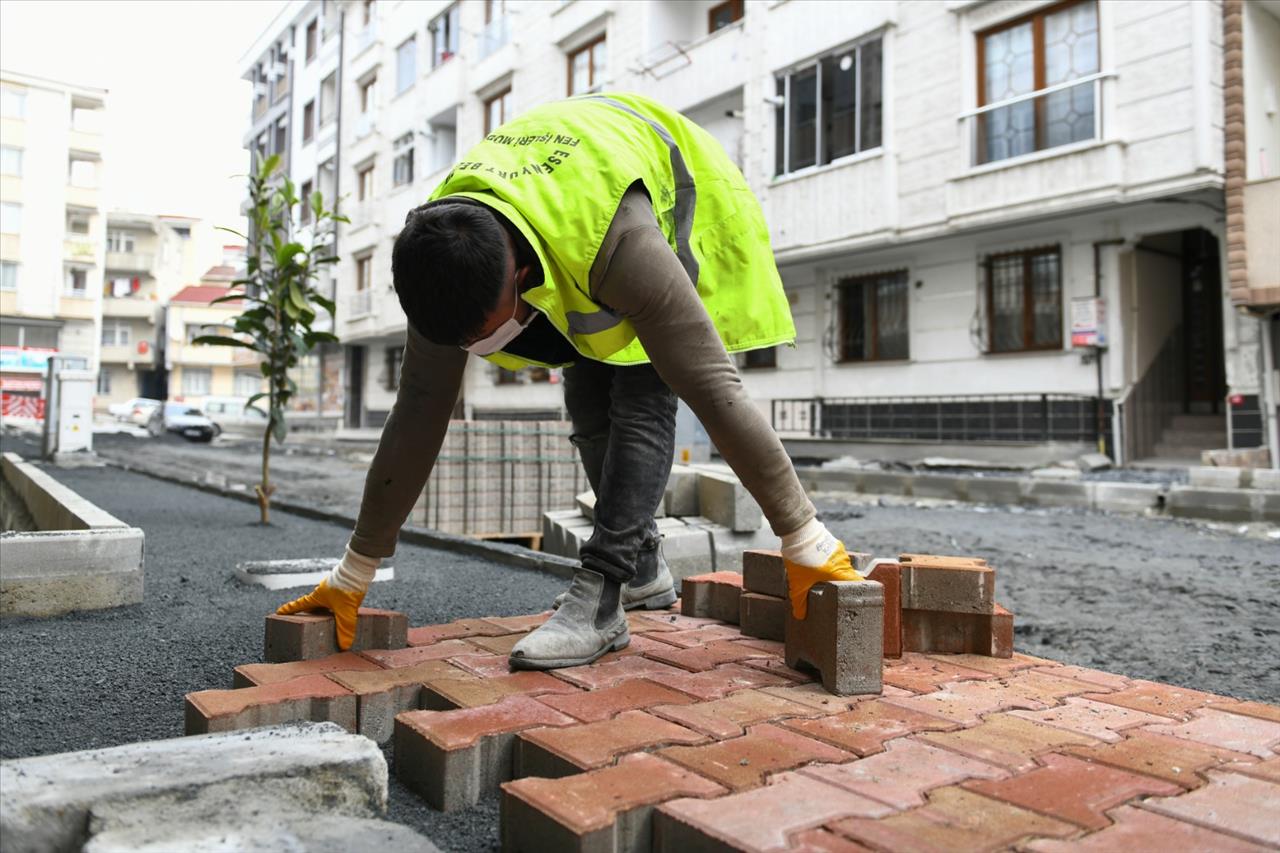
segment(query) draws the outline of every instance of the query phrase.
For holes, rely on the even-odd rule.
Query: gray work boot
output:
[[[515,669],[552,669],[589,664],[610,651],[625,648],[630,642],[627,620],[620,604],[618,584],[607,582],[603,575],[586,569],[578,569],[561,605],[545,623],[515,645],[510,654],[509,663]]]
[[[659,549],[654,549],[652,553],[656,562],[656,568],[651,568],[649,572],[644,572],[642,566],[638,566],[637,576],[621,587],[621,605],[624,610],[638,609],[655,610],[668,607],[677,600],[673,577]],[[553,602],[553,609],[559,608],[569,593],[560,593]],[[642,551],[639,562],[644,563],[646,554]],[[652,577],[645,577],[646,573]]]

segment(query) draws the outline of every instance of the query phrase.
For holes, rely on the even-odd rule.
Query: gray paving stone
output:
[[[4,836],[6,853],[80,849],[90,833],[170,823],[178,813],[187,822],[217,822],[253,803],[278,810],[366,818],[384,814],[387,803],[387,764],[379,748],[367,738],[349,734],[333,723],[306,723],[197,736],[0,762],[0,834]]]
[[[379,850],[409,853],[440,853],[440,848],[412,829],[389,821],[291,813],[273,814],[271,809],[260,809],[255,820],[217,823],[197,822],[169,822],[137,828],[112,830],[94,835],[83,848],[84,853],[210,853],[233,850],[237,853],[278,853],[282,851],[305,851],[309,853],[349,853],[361,850]]]
[[[664,496],[663,503],[666,515],[679,517],[699,515],[697,477],[697,472],[691,468],[683,465],[673,465]]]
[[[788,610],[785,632],[785,656],[787,665],[793,668],[807,666],[818,671],[825,689],[836,695],[875,694],[882,692],[884,599],[883,586],[876,581],[839,581],[815,584],[809,591],[806,619],[798,620]]]
[[[758,504],[736,476],[700,470],[697,474],[697,491],[699,515],[739,533],[753,532],[760,529],[763,524],[763,514]]]

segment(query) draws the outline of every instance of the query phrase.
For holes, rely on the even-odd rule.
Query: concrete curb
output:
[[[1178,485],[1169,486],[1105,481],[1068,481],[1005,477],[982,477],[887,471],[834,469],[803,467],[796,469],[802,484],[810,492],[828,490],[1034,507],[1080,508],[1113,512],[1166,514],[1170,516],[1228,521],[1262,521],[1280,524],[1280,492],[1255,489],[1231,489]]]
[[[578,561],[530,550],[522,546],[475,539],[425,528],[406,526],[401,528],[400,540],[469,556],[473,556],[521,568],[542,571],[564,578],[570,578],[579,565]],[[104,457],[104,461],[112,467],[236,500],[256,506],[258,501],[251,493],[163,474],[135,465]],[[306,518],[334,523],[354,529],[356,522],[354,515],[273,499],[272,509]]]

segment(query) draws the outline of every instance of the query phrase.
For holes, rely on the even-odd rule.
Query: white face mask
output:
[[[515,316],[518,311],[521,300],[517,294],[512,316],[488,336],[463,347],[468,352],[482,356],[490,355],[499,351],[517,337],[536,317],[538,312],[531,308],[528,318],[522,323],[516,320]]]

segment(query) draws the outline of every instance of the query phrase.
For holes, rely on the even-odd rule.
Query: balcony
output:
[[[152,365],[155,361],[155,348],[149,341],[141,340],[130,344],[116,345],[101,345],[100,360],[104,363],[140,365]]]
[[[171,355],[170,359],[173,364],[192,366],[220,366],[233,364],[233,352],[241,348],[234,347],[207,345],[200,345],[185,343],[176,343],[170,349]]]
[[[153,322],[158,304],[150,298],[143,296],[134,296],[120,298],[104,297],[102,304],[102,312],[105,317],[145,319],[149,322]]]
[[[377,129],[377,124],[374,116],[372,112],[368,112],[357,116],[353,126],[354,140],[358,142],[375,133]]]
[[[685,110],[743,86],[749,72],[742,23],[738,22],[691,42],[669,41],[649,51],[632,70],[644,79],[646,94],[678,110]]]
[[[103,148],[103,138],[101,133],[74,129],[70,130],[68,143],[70,149],[79,152],[101,155]]]
[[[353,319],[366,316],[371,313],[371,301],[372,290],[367,288],[362,290],[359,290],[349,296],[347,305],[348,311],[348,319]]]
[[[107,269],[124,272],[149,272],[153,269],[155,256],[151,253],[107,251],[105,257],[105,265]]]
[[[60,296],[58,302],[58,309],[57,314],[60,318],[69,319],[80,319],[91,320],[95,319],[95,301],[92,297],[70,296]]]
[[[64,240],[64,260],[86,263],[96,264],[98,259],[96,243],[86,238],[81,239],[69,238]]]
[[[66,188],[65,204],[70,207],[86,208],[95,211],[100,210],[100,190],[96,187],[73,186],[69,184]]]
[[[507,44],[510,40],[510,18],[504,15],[489,22],[477,36],[479,59],[484,60]]]
[[[1249,292],[1246,304],[1273,305],[1280,301],[1280,241],[1276,240],[1275,227],[1280,206],[1280,177],[1250,181],[1244,187],[1245,247]],[[1233,298],[1237,294],[1233,287]]]

